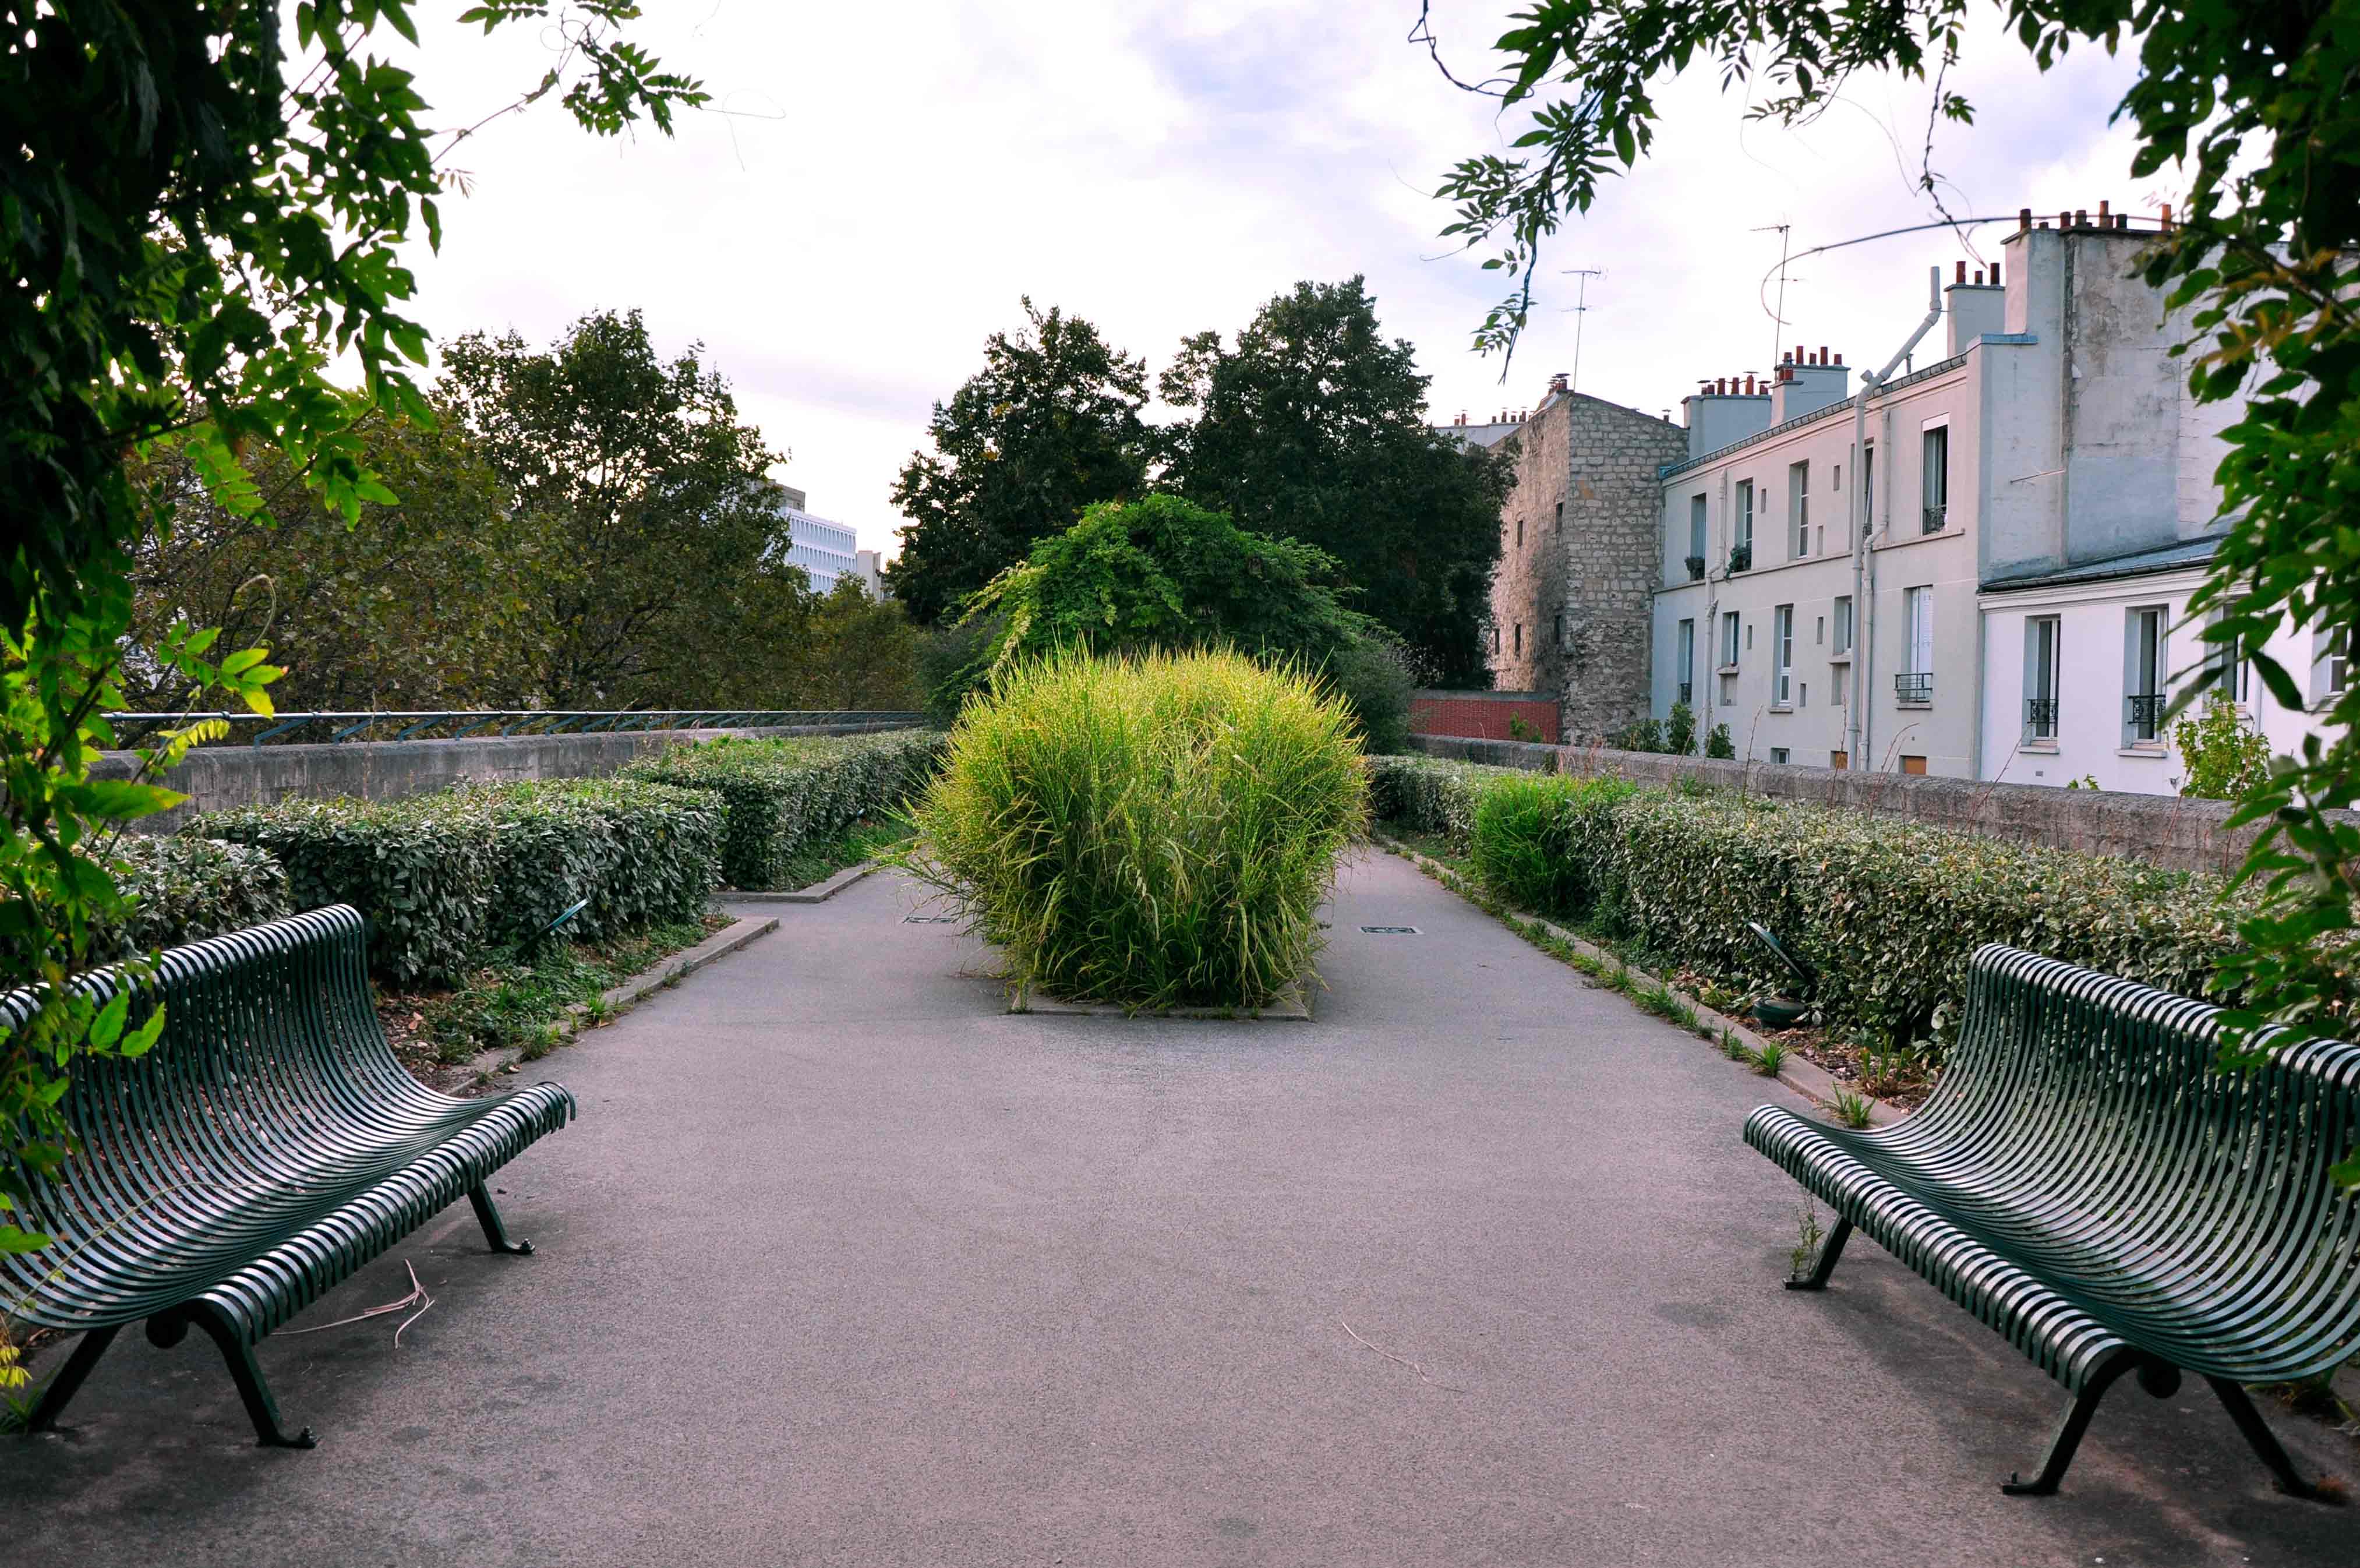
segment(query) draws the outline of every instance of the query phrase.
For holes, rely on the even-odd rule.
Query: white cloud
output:
[[[1925,82],[1861,81],[1814,126],[1748,125],[1706,69],[1660,93],[1666,115],[1653,158],[1564,230],[1545,258],[1546,300],[1509,384],[1465,345],[1497,282],[1436,236],[1448,213],[1427,194],[1448,164],[1513,135],[1406,41],[1414,3],[1321,5],[1311,0],[1210,0],[1157,7],[916,0],[889,12],[716,0],[653,0],[636,33],[668,66],[703,78],[725,113],[683,115],[678,136],[594,142],[551,104],[493,124],[456,154],[475,193],[446,202],[442,254],[419,257],[421,317],[439,336],[511,327],[543,342],[591,307],[641,308],[663,348],[701,341],[820,511],[890,548],[890,480],[922,437],[930,405],[975,369],[985,334],[1017,323],[1020,294],[1090,317],[1118,344],[1160,366],[1183,333],[1240,327],[1262,301],[1297,280],[1367,273],[1390,332],[1416,342],[1437,417],[1533,403],[1548,371],[1571,367],[1573,289],[1554,269],[1596,266],[1582,348],[1583,389],[1653,411],[1672,409],[1699,378],[1765,368],[1775,337],[1757,294],[1786,222],[1797,250],[1936,216],[1914,189],[1930,91]],[[2127,178],[2129,137],[2105,121],[2131,74],[2130,63],[2082,49],[2044,78],[1993,22],[1979,25],[1968,67],[1952,79],[1981,111],[1973,131],[1939,127],[1933,159],[1958,213],[2149,204]],[[1964,254],[1939,231],[1810,258],[1793,268],[1783,342],[1839,346],[1849,363],[1881,362],[1922,313],[1925,269]],[[548,58],[530,34],[482,36],[444,24],[410,60],[444,124],[480,117],[535,77]],[[1480,71],[1500,7],[1439,4],[1437,27],[1460,73]]]

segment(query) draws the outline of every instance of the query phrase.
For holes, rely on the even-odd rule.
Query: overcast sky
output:
[[[817,511],[891,554],[900,522],[888,491],[936,401],[978,367],[983,337],[1021,321],[1020,295],[1091,318],[1115,344],[1161,367],[1183,334],[1211,327],[1231,335],[1262,302],[1298,280],[1367,275],[1387,332],[1415,343],[1437,422],[1537,402],[1549,372],[1573,368],[1575,280],[1554,269],[1591,267],[1579,377],[1581,390],[1672,416],[1700,378],[1765,369],[1775,341],[1837,347],[1849,364],[1883,363],[1923,314],[1926,269],[1968,255],[1947,232],[1907,236],[1794,264],[1780,334],[1762,302],[1786,223],[1797,251],[1938,216],[1913,185],[1927,130],[1928,84],[1863,80],[1816,126],[1792,131],[1749,124],[1707,68],[1657,95],[1666,114],[1654,155],[1553,242],[1535,323],[1508,377],[1467,346],[1497,279],[1436,236],[1450,214],[1429,192],[1456,159],[1502,145],[1523,127],[1444,82],[1408,35],[1415,0],[1218,0],[1064,5],[911,0],[889,12],[732,0],[650,0],[634,36],[714,92],[716,111],[683,115],[676,137],[594,141],[552,103],[491,126],[453,156],[473,193],[446,203],[442,251],[418,255],[421,317],[438,337],[511,328],[542,343],[590,309],[639,307],[665,352],[701,341]],[[2132,182],[2128,133],[2106,122],[2132,74],[2127,61],[2084,49],[2044,77],[1989,18],[1956,84],[1978,107],[1976,127],[1938,129],[1933,157],[1956,214],[2150,206],[2170,197],[2165,178]],[[492,40],[444,24],[411,57],[438,124],[472,122],[529,85],[548,60],[543,39],[513,28]],[[1437,1],[1437,32],[1462,77],[1481,72],[1506,6]],[[1997,255],[1997,225],[1979,230],[1983,256]]]

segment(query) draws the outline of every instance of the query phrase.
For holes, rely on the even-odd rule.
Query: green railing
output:
[[[270,716],[231,712],[169,714],[111,713],[105,716],[119,743],[130,745],[164,729],[199,720],[218,719],[231,725],[231,739],[258,747],[267,742],[339,742],[460,738],[478,734],[505,736],[630,731],[767,728],[832,725],[883,728],[923,723],[922,712],[893,710],[467,710],[282,712]]]

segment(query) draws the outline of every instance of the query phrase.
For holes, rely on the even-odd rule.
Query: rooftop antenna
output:
[[[1760,225],[1751,232],[1770,232],[1775,229],[1781,236],[1781,258],[1778,269],[1778,290],[1776,305],[1774,311],[1774,337],[1772,352],[1768,362],[1775,376],[1778,360],[1778,345],[1783,339],[1783,332],[1786,324],[1783,313],[1784,294],[1787,278],[1791,225]]]
[[[1577,305],[1570,311],[1577,315],[1576,334],[1571,372],[1568,382],[1568,395],[1578,390],[1583,317],[1586,313],[1586,287],[1589,277],[1605,277],[1604,269],[1562,269],[1561,275],[1576,276],[1579,279]]]

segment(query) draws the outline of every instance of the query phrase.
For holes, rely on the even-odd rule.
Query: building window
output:
[[[1849,656],[1852,652],[1853,639],[1853,601],[1850,596],[1840,596],[1833,602],[1834,636],[1831,656]]]
[[[1495,655],[1500,652],[1500,634],[1499,630],[1495,624],[1491,630],[1491,652]]]
[[[1791,465],[1789,471],[1789,496],[1792,558],[1800,558],[1810,554],[1810,537],[1808,524],[1808,464],[1807,460]]]
[[[2059,736],[2059,662],[2060,622],[2057,617],[2029,618],[2027,622],[2024,684],[2026,710],[2023,735],[2027,740],[2051,741]]]
[[[1690,499],[1687,558],[1685,564],[1689,580],[1699,580],[1703,577],[1706,563],[1708,512],[1708,497],[1704,494],[1696,494]]]
[[[1783,747],[1775,747],[1770,750],[1770,762],[1775,765],[1787,765],[1790,762],[1790,749]]]
[[[1515,521],[1514,535],[1515,545],[1519,548],[1523,546],[1524,540],[1524,521],[1520,518]]]
[[[1565,619],[1563,610],[1555,613],[1553,624],[1553,645],[1561,649],[1564,642],[1564,633]]]
[[[2153,743],[2158,739],[2165,701],[2163,683],[2168,671],[2164,606],[2136,607],[2126,612],[2125,635],[2124,744]]]
[[[1735,521],[1732,539],[1733,549],[1750,557],[1754,538],[1754,487],[1751,479],[1739,481],[1735,488]]]
[[[1814,646],[1825,645],[1826,616],[1815,617],[1815,629]]]
[[[1565,505],[1563,499],[1555,503],[1554,527],[1557,532],[1562,532]]]
[[[1521,656],[1522,651],[1522,623],[1514,623],[1513,630],[1513,651],[1516,656]]]
[[[1740,617],[1738,612],[1731,611],[1723,613],[1721,620],[1721,639],[1720,666],[1725,669],[1735,669],[1739,663],[1739,633]]]
[[[1907,642],[1905,669],[1896,676],[1896,696],[1903,703],[1929,704],[1933,695],[1933,605],[1931,586],[1907,588],[1905,596]]]
[[[1677,701],[1693,704],[1694,659],[1695,652],[1695,622],[1693,619],[1684,619],[1677,622],[1676,631],[1676,646]]]
[[[1790,604],[1778,606],[1774,609],[1773,652],[1774,662],[1773,705],[1776,707],[1791,707],[1793,700],[1793,630],[1794,607]]]
[[[1849,752],[1843,750],[1832,750],[1830,754],[1830,768],[1841,771],[1849,766]]]
[[[1864,526],[1869,532],[1874,531],[1874,480],[1875,448],[1874,442],[1864,444],[1861,473],[1863,493],[1862,510]]]
[[[1922,776],[1927,773],[1927,758],[1923,755],[1904,754],[1899,759],[1901,773],[1907,775]]]
[[[1944,531],[1947,515],[1949,435],[1947,424],[1926,430],[1923,433],[1924,449],[1923,518],[1922,532],[1928,534]]]
[[[2350,660],[2348,628],[2337,628],[2314,633],[2314,667],[2312,686],[2314,706],[2323,707],[2332,705],[2348,687]]]

